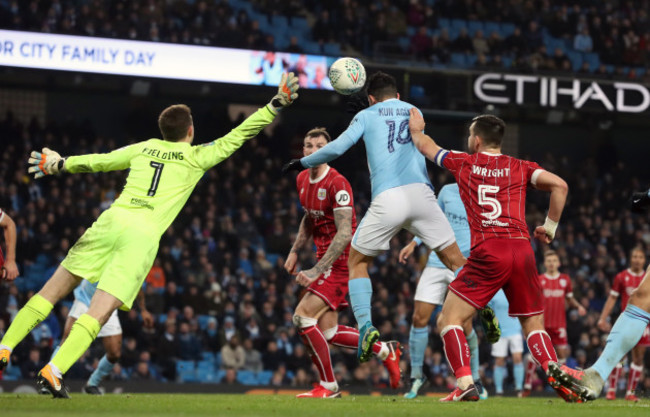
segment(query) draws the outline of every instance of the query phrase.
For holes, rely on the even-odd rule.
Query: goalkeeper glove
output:
[[[292,104],[294,100],[298,98],[298,94],[299,84],[298,77],[295,76],[293,72],[288,73],[284,73],[278,87],[278,92],[271,100],[269,105],[276,114],[279,110]]]
[[[57,175],[63,171],[65,159],[61,157],[58,153],[48,148],[43,148],[41,153],[32,150],[31,156],[27,162],[31,165],[28,169],[28,173],[33,174],[35,179],[37,179],[46,175]]]
[[[286,164],[282,167],[282,173],[285,174],[293,170],[301,170],[305,168],[302,164],[300,159],[292,159],[291,161]]]
[[[642,213],[646,207],[650,206],[650,190],[642,192],[634,192],[630,200],[630,210],[636,213]]]
[[[350,95],[348,100],[346,104],[346,112],[352,114],[356,114],[362,110],[369,107],[369,103],[367,95],[362,92],[356,94]]]

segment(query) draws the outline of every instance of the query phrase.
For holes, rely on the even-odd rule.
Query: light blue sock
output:
[[[411,378],[422,378],[422,371],[425,352],[428,342],[428,327],[418,328],[411,326],[410,332],[409,343],[411,370]]]
[[[51,356],[50,361],[52,360],[57,353],[61,345],[60,343],[54,350]]]
[[[605,349],[597,361],[592,368],[596,370],[604,381],[606,380],[614,368],[619,362],[638,342],[641,338],[645,329],[650,321],[650,313],[647,312],[629,303],[627,307],[619,317],[615,323],[609,335]]]
[[[479,366],[479,361],[478,338],[473,328],[469,336],[466,337],[470,350],[471,357],[470,360],[470,364],[472,375],[474,381],[480,381]]]
[[[504,366],[495,366],[494,369],[494,382],[497,395],[498,394],[503,394],[503,384],[507,371],[506,367]]]
[[[104,355],[99,362],[98,366],[95,370],[91,375],[87,383],[88,386],[98,386],[104,378],[110,374],[114,366],[114,364],[109,361],[106,355]]]
[[[367,323],[372,322],[371,315],[371,309],[372,285],[369,278],[356,278],[348,281],[349,294],[352,308],[355,318],[360,329]]]
[[[513,365],[513,369],[515,384],[515,388],[518,392],[519,391],[523,390],[524,372],[524,368],[523,361],[522,363],[516,364]]]

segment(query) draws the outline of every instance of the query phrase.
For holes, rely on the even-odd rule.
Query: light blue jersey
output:
[[[507,299],[503,290],[499,290],[488,304],[494,311],[499,322],[499,326],[501,329],[501,337],[509,337],[517,334],[521,334],[522,328],[519,320],[508,315],[509,304]]]
[[[460,197],[458,185],[455,183],[443,186],[438,196],[438,203],[449,222],[452,227],[459,248],[465,257],[469,257],[471,245],[471,237],[465,208]],[[446,266],[441,262],[436,253],[432,250],[427,263],[427,267],[446,268]],[[414,240],[418,245],[421,244],[421,240],[417,236]]]
[[[415,106],[394,98],[378,103],[358,113],[354,118],[347,129],[335,140],[311,155],[300,159],[303,167],[313,167],[331,161],[344,153],[363,137],[365,144],[370,175],[373,199],[383,191],[392,188],[415,183],[423,183],[432,187],[428,177],[424,156],[417,150],[412,141],[408,125],[409,119],[409,110]]]
[[[91,283],[87,280],[83,279],[81,283],[74,289],[74,295],[75,299],[87,306],[90,306],[90,302],[97,288],[97,283]]]

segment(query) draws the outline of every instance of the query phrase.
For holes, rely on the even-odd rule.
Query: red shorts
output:
[[[449,286],[450,290],[478,309],[484,308],[500,288],[502,287],[509,302],[509,316],[533,316],[544,312],[544,301],[533,251],[530,242],[524,239],[502,239],[496,238],[487,240],[473,248],[466,264]]]
[[[650,326],[646,327],[641,338],[637,344],[636,346],[639,346],[650,347]]]
[[[568,346],[567,332],[565,328],[546,328],[545,330],[549,335],[554,346]]]
[[[334,311],[342,309],[349,305],[346,299],[348,292],[348,284],[349,276],[347,268],[338,268],[334,265],[329,271],[322,275],[306,289],[320,298]]]

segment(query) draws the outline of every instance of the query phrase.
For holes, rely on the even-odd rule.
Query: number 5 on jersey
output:
[[[155,195],[159,184],[161,174],[164,167],[164,163],[162,163],[151,161],[150,166],[154,168],[154,172],[150,188],[147,194],[147,196],[151,197]]]
[[[500,188],[499,186],[487,185],[482,184],[478,186],[478,204],[482,206],[486,206],[492,209],[492,212],[486,212],[480,214],[488,219],[492,220],[496,219],[501,216],[502,212],[502,207],[500,203],[497,199],[493,197],[489,197],[488,194],[496,195]]]

